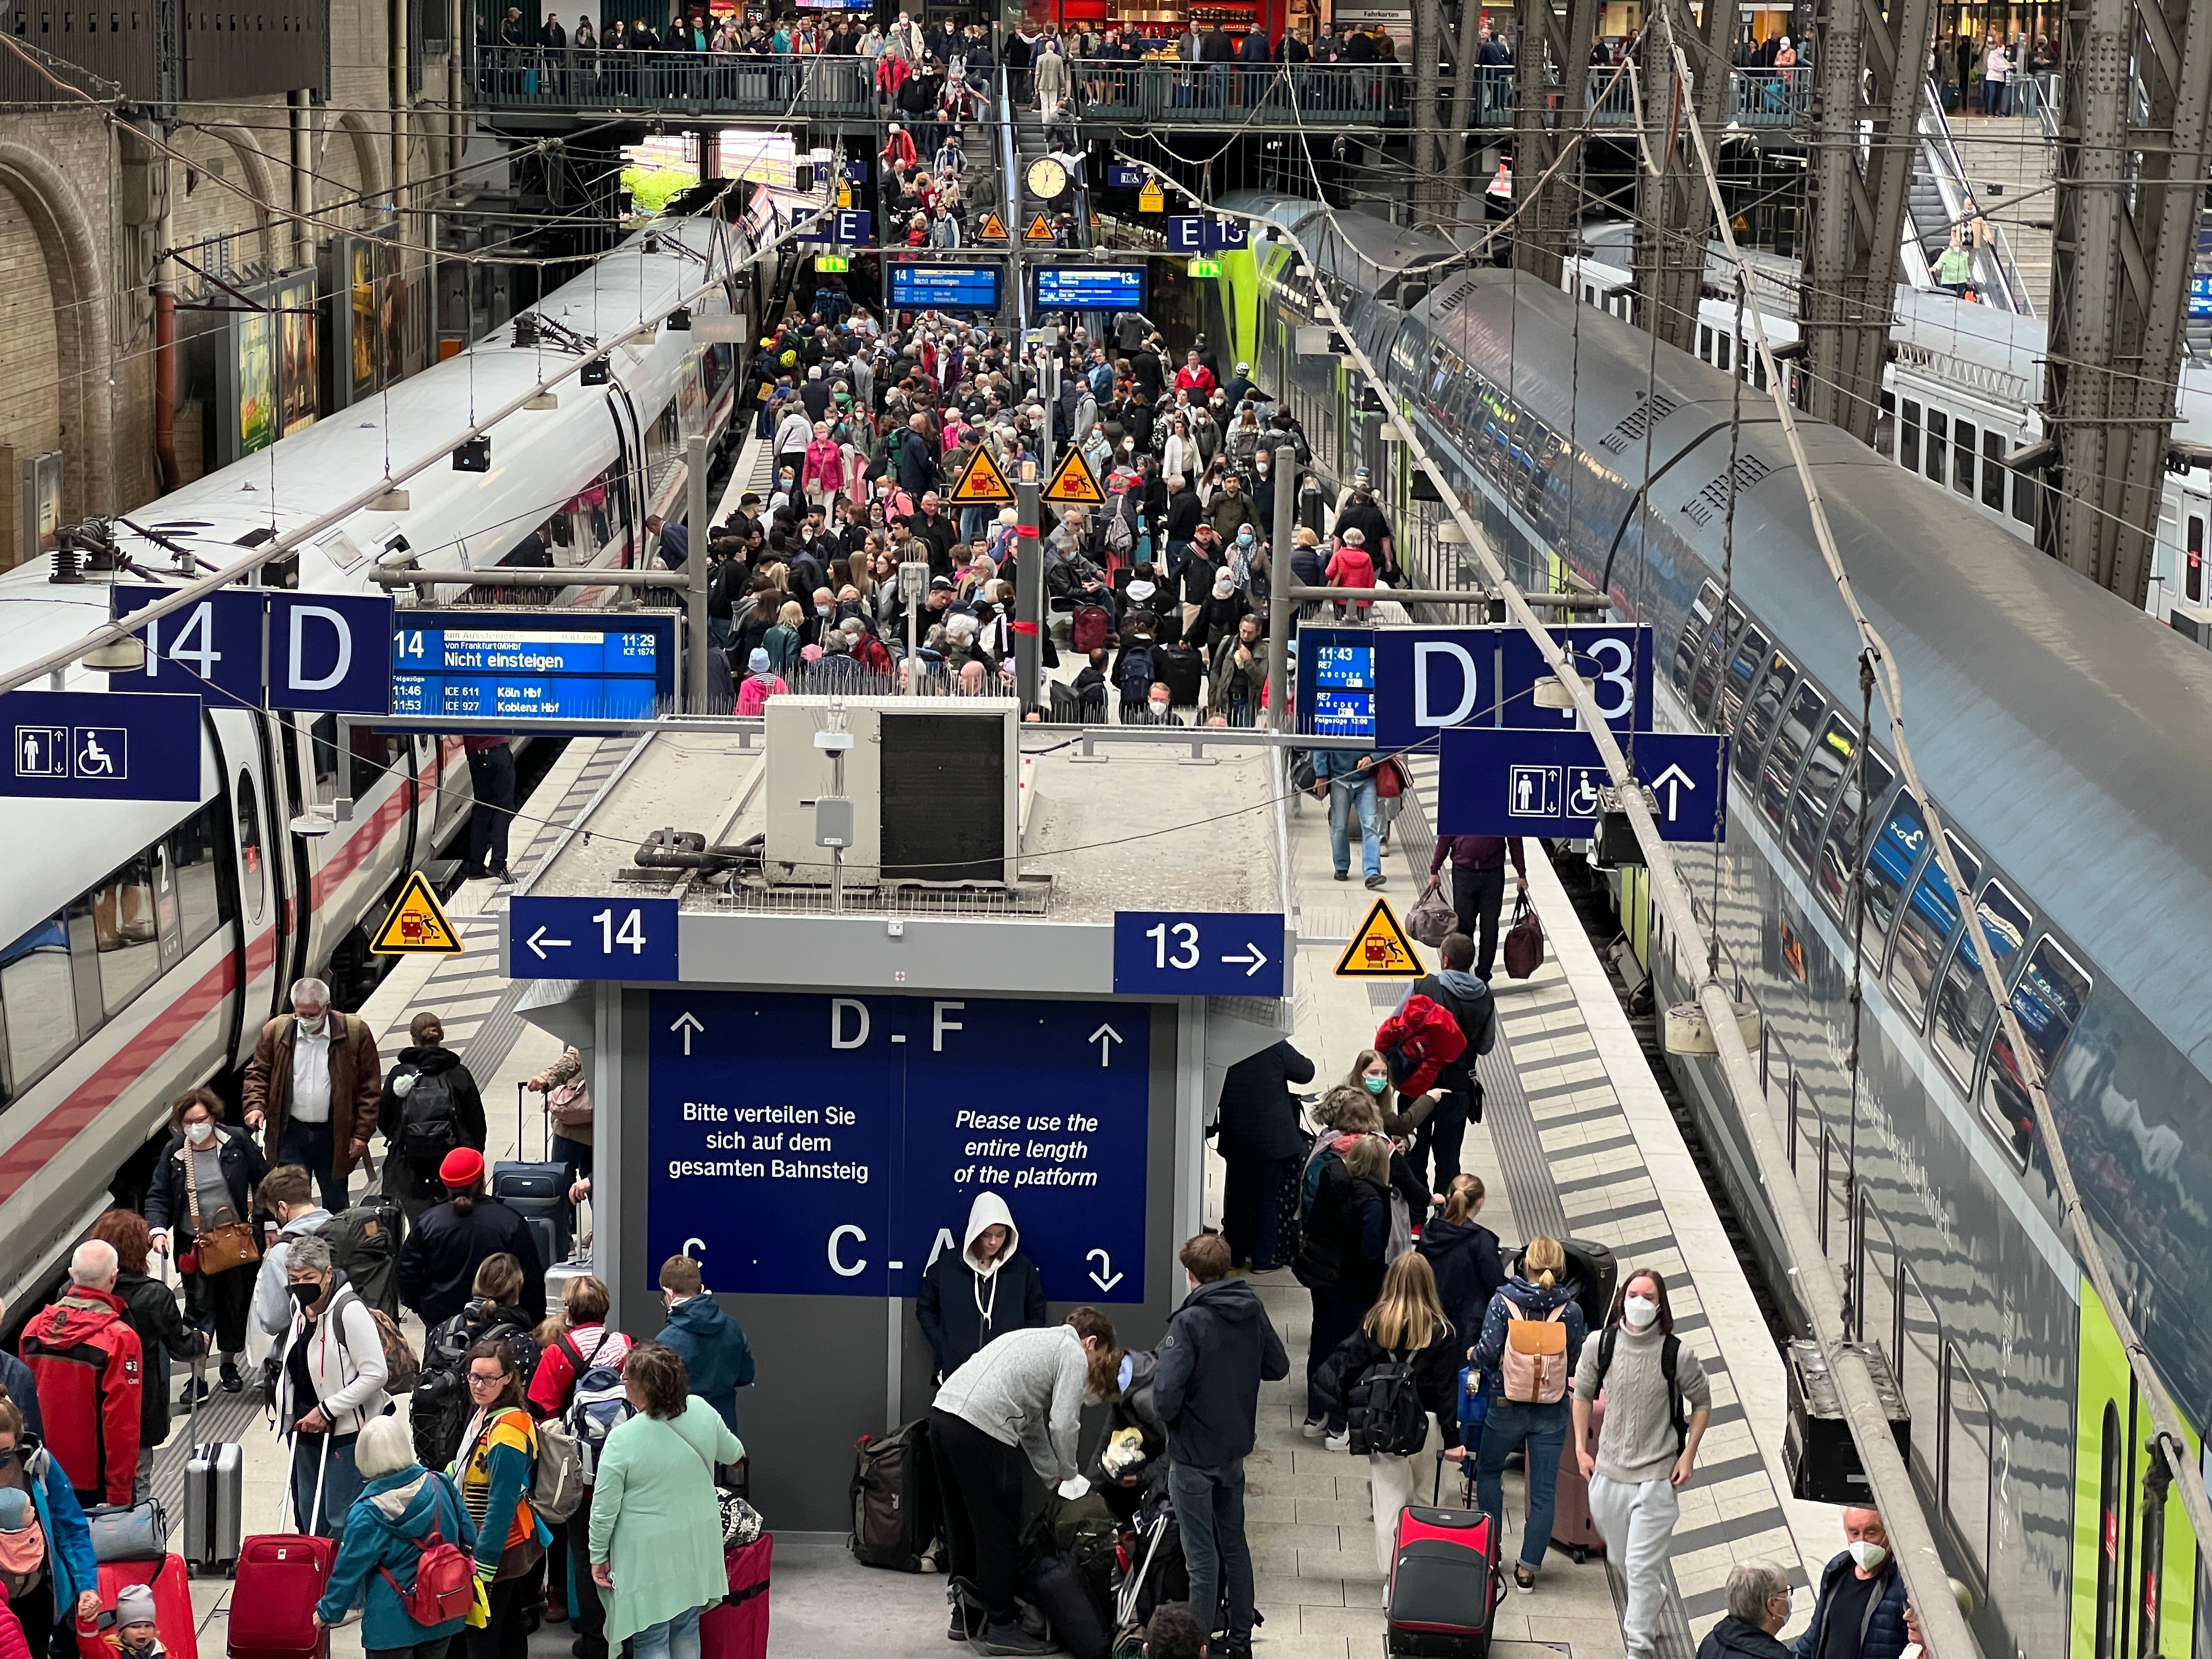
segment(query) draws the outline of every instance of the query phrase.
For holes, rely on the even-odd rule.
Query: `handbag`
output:
[[[95,1505],[87,1510],[84,1516],[95,1560],[101,1563],[157,1562],[166,1559],[170,1527],[163,1507],[158,1500],[151,1498],[133,1505],[112,1504]]]
[[[1541,923],[1523,892],[1517,895],[1511,927],[1506,935],[1502,951],[1507,975],[1516,980],[1525,980],[1534,974],[1544,960],[1544,937]]]
[[[1403,769],[1395,759],[1387,759],[1374,768],[1376,794],[1379,799],[1395,799],[1401,797],[1407,787],[1407,778]]]
[[[195,1150],[188,1146],[184,1149],[188,1211],[193,1234],[193,1250],[198,1269],[204,1275],[221,1273],[240,1266],[258,1263],[262,1254],[251,1224],[241,1220],[223,1224],[211,1229],[203,1229],[197,1181],[194,1169]]]
[[[1456,915],[1452,905],[1444,899],[1440,888],[1430,888],[1425,890],[1406,915],[1406,929],[1415,940],[1431,947],[1440,946],[1444,938],[1456,927]]]
[[[554,1125],[562,1128],[591,1121],[593,1114],[593,1104],[586,1082],[580,1077],[548,1090],[544,1095],[544,1106]]]

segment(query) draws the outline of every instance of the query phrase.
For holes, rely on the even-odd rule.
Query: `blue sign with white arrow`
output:
[[[390,597],[226,587],[143,626],[147,658],[143,670],[113,678],[118,690],[209,696],[219,705],[356,714],[389,714],[392,711],[390,646],[395,607]],[[173,588],[125,586],[115,589],[116,613],[123,619],[173,595]]]
[[[911,1297],[938,1255],[962,1249],[966,1220],[978,1193],[996,1192],[1013,1212],[1023,1247],[1055,1298],[1103,1303],[1145,1300],[1146,1177],[1151,1112],[1151,1011],[1126,1005],[1001,999],[657,990],[649,996],[646,1263],[690,1255],[717,1292]]]
[[[1652,729],[1653,646],[1651,628],[1627,623],[1554,624],[1550,630],[1561,648],[1571,655],[1578,675],[1589,683],[1607,724],[1618,733]],[[1533,696],[1535,682],[1554,672],[1525,629],[1501,627],[1504,659],[1498,683],[1504,726],[1562,729],[1577,726],[1578,711],[1538,708]]]
[[[678,902],[676,899],[518,896],[511,901],[507,921],[507,975],[511,978],[667,981],[678,980]]]
[[[1115,923],[1114,991],[1118,995],[1236,995],[1279,997],[1283,993],[1284,921],[1281,914],[1115,912]]]
[[[0,718],[9,728],[9,763],[0,775],[0,795],[78,799],[199,801],[202,798],[201,699],[196,696],[17,690],[0,697]]]
[[[1247,232],[1240,223],[1211,216],[1171,216],[1164,222],[1168,251],[1173,254],[1191,255],[1243,249],[1249,244]]]
[[[1451,730],[1441,738],[1437,833],[1492,836],[1536,835],[1578,839],[1594,834],[1601,791],[1610,781],[1593,738],[1586,732],[1547,732],[1510,728],[1478,727]],[[1637,776],[1653,790],[1656,801],[1655,817],[1668,841],[1711,842],[1724,834],[1727,738],[1713,735],[1645,732],[1626,743]]]

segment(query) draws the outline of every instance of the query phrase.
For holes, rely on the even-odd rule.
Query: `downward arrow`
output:
[[[543,946],[548,945],[557,947],[571,947],[574,941],[565,939],[546,939],[547,927],[540,925],[525,942],[542,961],[548,959],[548,952]]]
[[[1109,1254],[1105,1249],[1095,1249],[1086,1253],[1086,1261],[1094,1261],[1100,1265],[1088,1274],[1102,1292],[1110,1291],[1126,1275],[1122,1273],[1113,1270]]]
[[[1102,1068],[1109,1066],[1111,1045],[1124,1040],[1110,1024],[1103,1024],[1085,1039],[1086,1042],[1099,1042]]]
[[[687,1010],[669,1028],[672,1032],[682,1032],[684,1056],[689,1057],[692,1051],[692,1040],[695,1034],[704,1032],[703,1024]]]

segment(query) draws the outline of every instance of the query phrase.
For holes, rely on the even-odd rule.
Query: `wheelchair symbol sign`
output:
[[[1570,767],[1565,770],[1568,781],[1565,816],[1577,818],[1593,818],[1599,815],[1600,788],[1610,781],[1603,768]]]
[[[82,780],[125,781],[128,777],[128,729],[121,726],[77,726],[73,729],[73,775]]]

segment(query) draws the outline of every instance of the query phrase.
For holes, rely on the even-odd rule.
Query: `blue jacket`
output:
[[[1340,775],[1346,777],[1346,788],[1353,789],[1364,787],[1371,790],[1376,784],[1372,767],[1364,772],[1358,770],[1358,763],[1364,759],[1372,761],[1372,754],[1343,749],[1319,749],[1311,752],[1316,780],[1326,781]]]
[[[1472,1347],[1486,1321],[1491,1299],[1505,1281],[1497,1234],[1475,1222],[1452,1223],[1439,1215],[1428,1222],[1416,1246],[1420,1255],[1431,1261],[1443,1310],[1454,1327],[1457,1352],[1463,1355]]]
[[[1157,1354],[1152,1384],[1153,1410],[1166,1427],[1171,1463],[1211,1468],[1231,1464],[1251,1452],[1255,1444],[1259,1383],[1285,1378],[1289,1369],[1287,1354],[1254,1288],[1242,1279],[1224,1279],[1196,1287],[1172,1316]]]
[[[353,1606],[364,1607],[361,1641],[365,1649],[408,1648],[444,1640],[462,1632],[462,1618],[426,1627],[408,1614],[400,1593],[383,1577],[382,1568],[408,1590],[413,1588],[420,1553],[416,1545],[427,1540],[434,1528],[441,1540],[470,1554],[475,1548],[477,1531],[449,1477],[414,1465],[368,1482],[348,1514],[341,1547],[317,1613],[326,1625],[336,1625]]]
[[[737,1431],[735,1390],[751,1385],[755,1377],[755,1362],[741,1325],[704,1294],[678,1303],[655,1340],[674,1350],[685,1361],[690,1392],[712,1404],[734,1434]]]
[[[1588,1334],[1587,1322],[1577,1297],[1577,1282],[1571,1279],[1550,1288],[1536,1285],[1516,1274],[1510,1278],[1490,1301],[1483,1320],[1473,1363],[1486,1371],[1496,1372],[1502,1357],[1510,1316],[1506,1304],[1509,1299],[1518,1307],[1524,1317],[1547,1317],[1554,1307],[1565,1304],[1566,1310],[1563,1321],[1567,1331],[1567,1364],[1571,1378]]]
[[[1291,1092],[1291,1085],[1310,1083],[1315,1075],[1315,1064],[1285,1040],[1235,1063],[1225,1073],[1219,1097],[1218,1146],[1223,1158],[1232,1161],[1262,1161],[1303,1158],[1310,1146],[1310,1137],[1300,1124],[1298,1105]]]
[[[1877,1593],[1869,1599],[1861,1627],[1860,1659],[1898,1659],[1911,1641],[1903,1621],[1908,1591],[1893,1556],[1876,1576]],[[1820,1585],[1820,1597],[1810,1623],[1793,1648],[1796,1659],[1821,1659],[1833,1592],[1844,1574],[1854,1569],[1848,1549],[1832,1559],[1824,1569]]]
[[[14,1354],[0,1348],[0,1386],[5,1386],[9,1400],[21,1411],[27,1427],[32,1433],[43,1436],[43,1428],[33,1375],[24,1363]]]
[[[53,1609],[57,1626],[74,1619],[76,1598],[85,1591],[99,1589],[99,1570],[83,1512],[66,1473],[35,1435],[27,1431],[18,1438],[18,1453],[37,1516],[49,1545],[48,1558],[54,1578]]]

